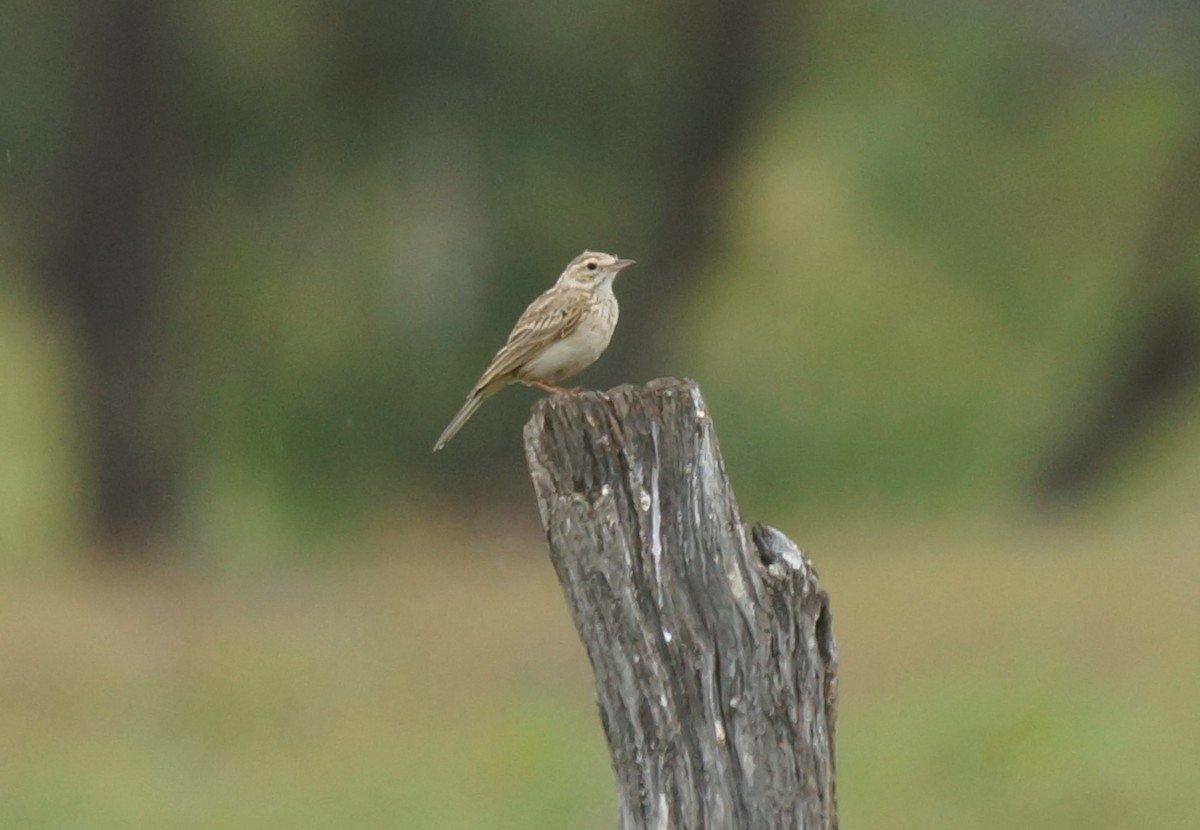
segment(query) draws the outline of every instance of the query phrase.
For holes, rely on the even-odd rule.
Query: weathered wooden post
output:
[[[639,387],[553,396],[538,402],[525,429],[525,448],[554,565],[594,671],[598,704],[616,778],[621,830],[773,830],[777,828],[831,829],[837,827],[834,764],[836,651],[827,599],[808,560],[782,533],[761,525],[745,527],[728,482],[712,425],[696,383],[664,378]]]

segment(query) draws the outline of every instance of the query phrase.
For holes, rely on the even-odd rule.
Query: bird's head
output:
[[[634,264],[634,260],[622,259],[607,253],[585,251],[568,264],[558,280],[558,285],[569,285],[587,288],[595,288],[605,283],[609,283],[624,269]]]

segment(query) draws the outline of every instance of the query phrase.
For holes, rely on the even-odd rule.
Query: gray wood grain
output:
[[[661,379],[640,387],[555,395],[538,402],[525,429],[526,454],[554,565],[594,672],[598,704],[617,784],[620,825],[623,830],[837,828],[834,753],[837,660],[828,600],[809,561],[785,535],[767,526],[745,527],[728,481],[713,427],[697,385],[689,380]]]

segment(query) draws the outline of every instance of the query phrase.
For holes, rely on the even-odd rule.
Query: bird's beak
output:
[[[631,259],[618,259],[611,267],[611,269],[618,272],[630,266],[635,264],[635,261]]]

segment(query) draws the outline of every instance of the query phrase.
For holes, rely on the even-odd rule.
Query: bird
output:
[[[442,433],[434,447],[434,452],[441,450],[486,400],[507,385],[517,382],[549,392],[565,392],[557,383],[576,374],[597,360],[608,345],[618,320],[619,308],[612,286],[617,275],[636,262],[609,254],[585,250],[568,264],[552,287],[534,300],[521,315],[503,347],[497,352],[468,395],[464,404]]]

